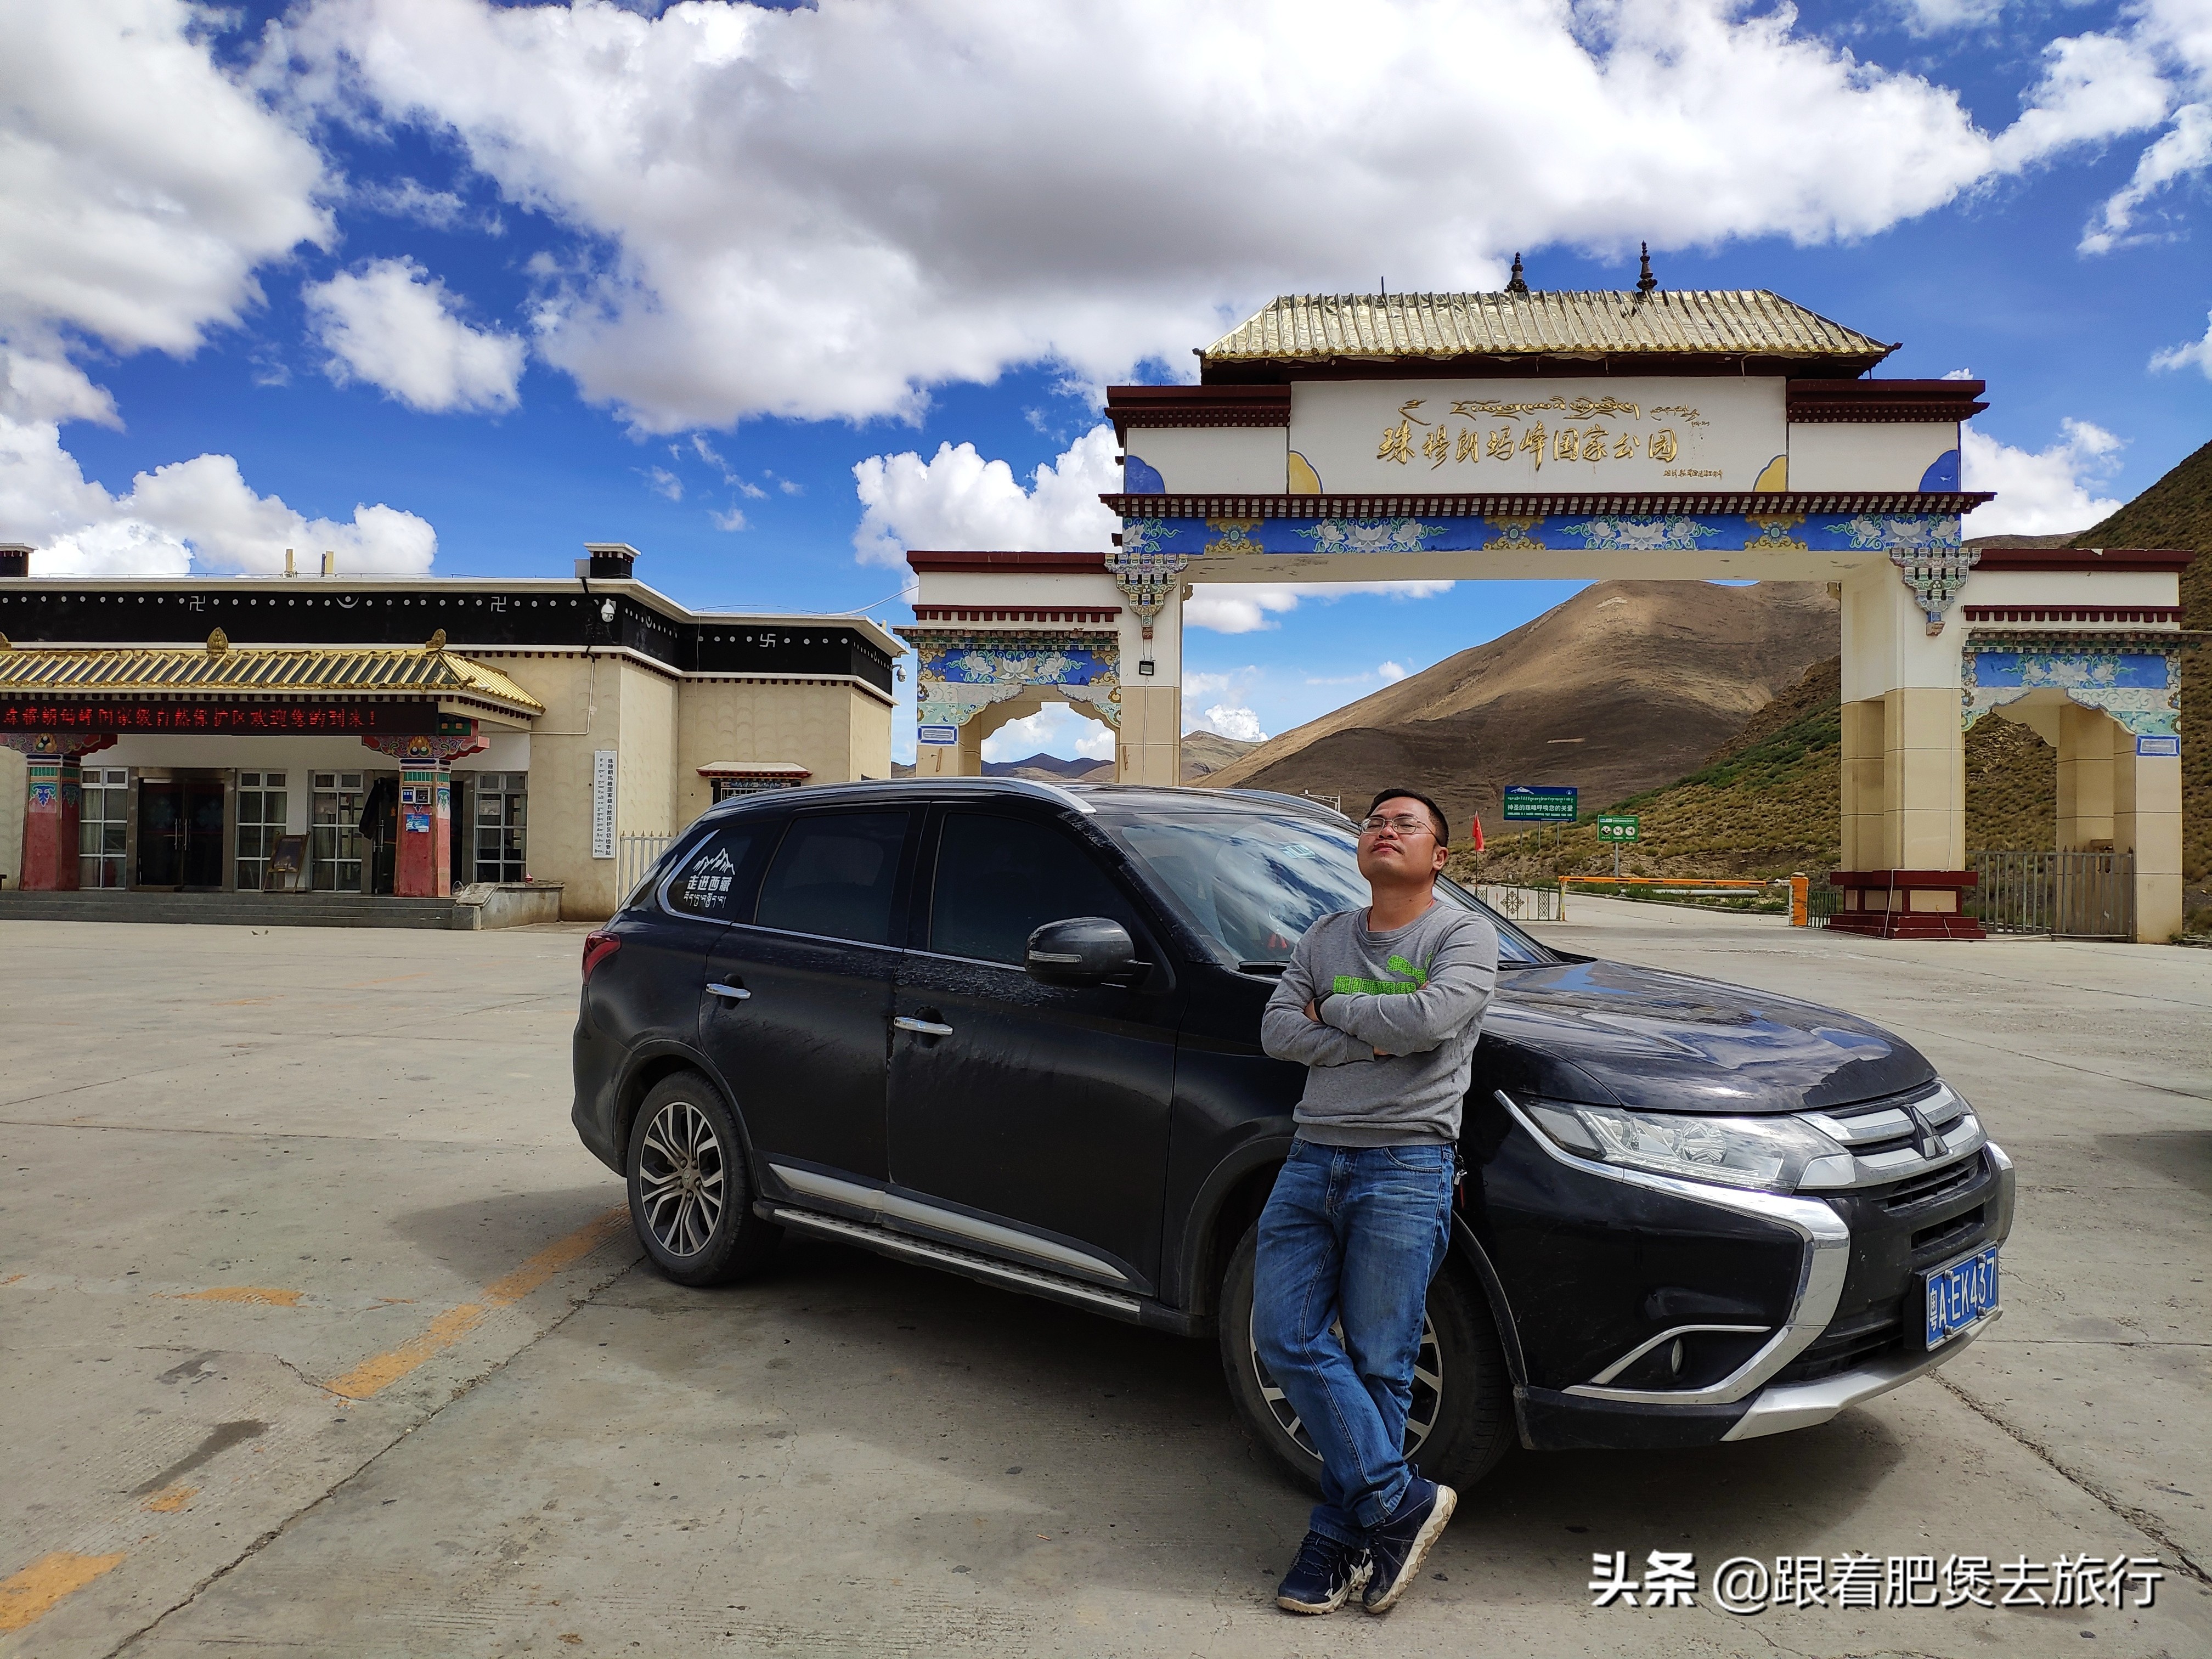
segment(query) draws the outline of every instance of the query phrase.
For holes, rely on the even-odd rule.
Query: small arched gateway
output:
[[[1115,546],[1108,553],[915,551],[916,623],[902,631],[919,653],[921,772],[975,775],[988,733],[1047,702],[1065,702],[1113,728],[1121,781],[1173,784],[1180,776],[1181,607],[1193,583],[1542,578],[1819,580],[1836,586],[1843,608],[1842,910],[1833,926],[1889,937],[1980,938],[1959,899],[1967,887],[1963,729],[1992,710],[2048,730],[2061,749],[2061,843],[2133,854],[2135,936],[2163,940],[2181,927],[2179,575],[2188,554],[1980,552],[1962,544],[1962,514],[1992,497],[1960,489],[1960,424],[1984,409],[1982,381],[1881,380],[1871,371],[1895,349],[1765,291],[1664,292],[1647,270],[1637,291],[1280,296],[1202,353],[1199,385],[1109,387],[1107,409],[1126,451]]]

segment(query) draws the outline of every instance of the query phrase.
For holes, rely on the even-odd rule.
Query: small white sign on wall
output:
[[[593,755],[592,786],[592,858],[612,860],[616,855],[616,795],[617,750],[599,749]]]

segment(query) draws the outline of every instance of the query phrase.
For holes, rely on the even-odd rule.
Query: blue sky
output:
[[[1903,347],[1881,373],[1986,378],[1967,481],[2002,493],[1975,529],[2079,529],[2212,436],[2212,283],[2200,234],[2212,155],[2212,0],[2130,5],[1939,0],[1778,9],[1719,3],[1376,6],[1364,49],[1314,52],[1300,6],[1055,8],[988,0],[768,14],[717,4],[496,8],[477,0],[334,0],[200,12],[171,0],[89,0],[0,17],[0,127],[19,158],[0,183],[0,537],[32,542],[43,570],[263,570],[292,543],[362,568],[561,574],[588,539],[640,546],[641,577],[690,604],[904,617],[902,545],[1097,545],[1110,441],[1096,432],[1102,385],[1188,374],[1190,353],[1279,290],[1490,288],[1518,249],[1537,288],[1626,287],[1643,239],[1667,287],[1765,287]],[[1533,617],[1574,585],[1486,582],[1423,596],[1241,594],[1188,636],[1187,724],[1273,733]],[[1094,727],[1049,716],[1002,735],[994,754],[1097,746]]]

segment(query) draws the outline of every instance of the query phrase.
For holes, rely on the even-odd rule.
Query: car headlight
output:
[[[1836,1142],[1794,1116],[1722,1117],[1637,1112],[1613,1107],[1538,1101],[1526,1109],[1542,1131],[1565,1151],[1597,1161],[1680,1178],[1778,1192],[1849,1184],[1852,1172],[1851,1159]]]

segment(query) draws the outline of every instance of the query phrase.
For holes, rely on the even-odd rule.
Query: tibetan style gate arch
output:
[[[1958,902],[1966,887],[1964,729],[1991,710],[2033,724],[2060,747],[2060,846],[2108,845],[2135,854],[2138,938],[2163,940],[2181,927],[2179,623],[2180,552],[1971,550],[1961,543],[1962,514],[1991,497],[1960,490],[1959,425],[1982,410],[1982,381],[1863,379],[1893,349],[1764,291],[1666,292],[1282,296],[1204,352],[1198,386],[1110,387],[1107,407],[1124,447],[1124,492],[1103,497],[1122,523],[1110,553],[915,553],[917,623],[902,631],[920,653],[920,771],[974,775],[988,731],[1048,701],[1066,701],[1114,727],[1121,781],[1179,781],[1181,607],[1192,583],[1560,577],[1818,580],[1837,586],[1843,612],[1842,928],[1887,936],[1980,938]]]

